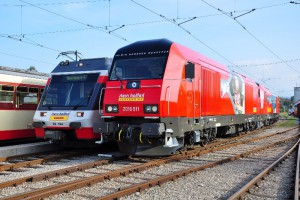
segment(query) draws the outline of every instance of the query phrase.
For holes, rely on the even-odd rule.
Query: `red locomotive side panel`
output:
[[[260,96],[261,110],[260,114],[267,114],[268,104],[266,94],[267,89],[261,85],[259,87],[260,92]]]
[[[244,77],[246,90],[245,93],[245,114],[255,114],[259,113],[259,103],[258,92],[258,88],[257,84],[250,79],[246,77]]]
[[[163,81],[161,100],[161,106],[162,110],[161,115],[163,117],[178,116],[195,117],[215,115],[223,115],[234,114],[233,108],[229,96],[229,90],[227,93],[223,87],[223,96],[221,89],[221,79],[228,79],[229,73],[225,70],[226,68],[197,53],[178,44],[173,44],[171,47]],[[195,76],[192,81],[185,78],[185,73],[184,66],[188,61],[195,63]],[[208,63],[214,64],[216,66],[209,65]],[[220,106],[225,105],[227,106]]]
[[[254,106],[255,108],[254,104],[253,91],[253,85],[248,83],[246,83],[245,86],[245,114],[254,114]]]
[[[259,88],[256,82],[253,86],[253,113],[257,115],[260,114],[261,106],[260,99]]]
[[[222,115],[232,113],[232,106],[226,107],[226,109],[221,110],[221,105],[224,101],[224,103],[229,102],[227,98],[222,98],[221,100],[221,93],[220,88],[221,90],[220,77],[220,73],[211,69],[208,69],[204,67],[202,69],[202,89],[201,87],[202,93],[202,114],[203,116],[216,115]]]
[[[172,45],[170,51],[166,66],[162,84],[162,88],[160,96],[160,117],[182,116],[186,116],[186,113],[189,108],[187,106],[186,93],[186,85],[184,81],[183,82],[184,73],[183,69],[186,62],[182,54],[176,46]]]

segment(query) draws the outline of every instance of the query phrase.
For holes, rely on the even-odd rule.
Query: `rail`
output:
[[[149,162],[127,167],[121,169],[108,172],[89,177],[82,178],[78,180],[73,181],[59,184],[44,188],[42,188],[27,192],[6,197],[2,199],[19,199],[23,198],[36,199],[45,198],[53,195],[62,193],[66,192],[80,188],[92,185],[109,179],[127,175],[133,173],[137,173],[145,170],[152,167],[172,162],[190,158],[196,156],[200,154],[204,154],[205,151],[198,150],[198,154],[192,151],[177,155],[171,156],[166,158],[153,160]],[[171,181],[177,178],[193,172],[201,170],[215,166],[238,159],[242,157],[271,147],[285,142],[293,139],[300,136],[297,134],[283,140],[278,141],[267,145],[262,147],[258,147],[245,152],[241,152],[240,154],[236,154],[230,157],[200,166],[194,167],[171,174],[160,177],[162,179],[154,179],[141,183],[144,185],[134,185],[135,189],[128,189],[132,192],[126,193],[126,194],[132,193],[134,191],[139,191],[152,186],[159,185],[167,181]],[[117,198],[125,194],[123,192],[129,188],[124,188],[108,196],[99,198],[107,199],[111,199],[110,197]],[[216,151],[221,149],[218,148],[213,148],[205,152],[211,152]],[[223,148],[229,148],[232,144],[228,145],[224,145]],[[248,140],[253,142],[253,138]],[[239,145],[239,142],[235,143]],[[32,182],[32,179],[28,180]],[[14,183],[17,185],[18,183]]]
[[[114,193],[98,198],[98,200],[102,200],[117,199],[123,196],[132,194],[136,192],[139,192],[148,188],[158,185],[158,186],[166,182],[173,181],[179,178],[195,172],[216,166],[229,162],[231,162],[240,158],[248,156],[250,154],[258,152],[269,148],[280,144],[289,140],[293,139],[295,136],[294,137],[285,139],[285,140],[277,142],[272,143],[265,146],[256,148],[252,150],[235,155],[230,157],[213,162],[198,166],[178,171],[171,174],[165,175],[140,183],[128,187],[120,190]]]
[[[264,177],[273,169],[279,165],[286,157],[290,155],[292,151],[294,151],[297,146],[298,144],[299,146],[300,139],[298,139],[298,141],[283,155],[270,165],[266,168],[264,170],[251,180],[239,190],[230,197],[229,196],[228,200],[233,200],[238,199],[241,197],[248,191],[258,183]]]
[[[296,167],[295,178],[295,182],[294,195],[294,199],[297,200],[299,199],[299,176],[300,160],[300,145],[298,145],[297,161]]]

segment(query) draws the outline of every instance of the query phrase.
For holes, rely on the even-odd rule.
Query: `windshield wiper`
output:
[[[121,86],[121,90],[124,86],[124,84],[122,80],[118,74],[116,72],[116,68],[114,68],[114,74],[116,77],[119,82],[120,80]]]
[[[83,102],[87,101],[85,100],[88,99],[87,102],[89,99],[89,97],[86,97],[84,98],[77,104],[73,107],[73,110],[75,110],[79,107],[82,106]]]
[[[87,101],[86,105],[83,106],[87,106],[89,102],[93,92],[93,89],[92,89],[87,97],[85,97],[78,103],[73,107],[73,110],[75,110],[79,107],[83,105],[81,104],[86,101]]]

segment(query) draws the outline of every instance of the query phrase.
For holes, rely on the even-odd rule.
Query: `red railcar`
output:
[[[0,141],[13,140],[31,138],[35,138],[34,129],[32,126],[33,122],[32,118],[37,107],[46,84],[47,79],[49,75],[45,73],[34,72],[34,71],[18,69],[0,66],[0,120],[1,118],[0,127]]]
[[[246,131],[277,121],[277,114],[273,112],[276,106],[268,102],[273,97],[269,91],[245,76],[231,72],[227,67],[181,45],[165,39],[136,42],[120,49],[115,54],[105,91],[103,102],[103,117],[106,121],[96,124],[95,129],[99,132],[112,135],[118,142],[121,151],[129,154],[146,155],[167,155],[187,145],[199,142],[203,145],[215,138],[217,134],[221,135]]]

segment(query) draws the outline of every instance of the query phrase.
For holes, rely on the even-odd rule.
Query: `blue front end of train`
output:
[[[57,143],[67,144],[76,141],[85,141],[93,143],[96,141],[102,143],[107,139],[101,134],[93,132],[93,124],[102,120],[101,115],[102,106],[99,100],[107,79],[109,69],[111,65],[111,58],[98,58],[96,59],[85,59],[73,62],[65,61],[61,62],[51,73],[51,77],[48,81],[40,103],[34,117],[34,124],[36,137],[48,139]]]

